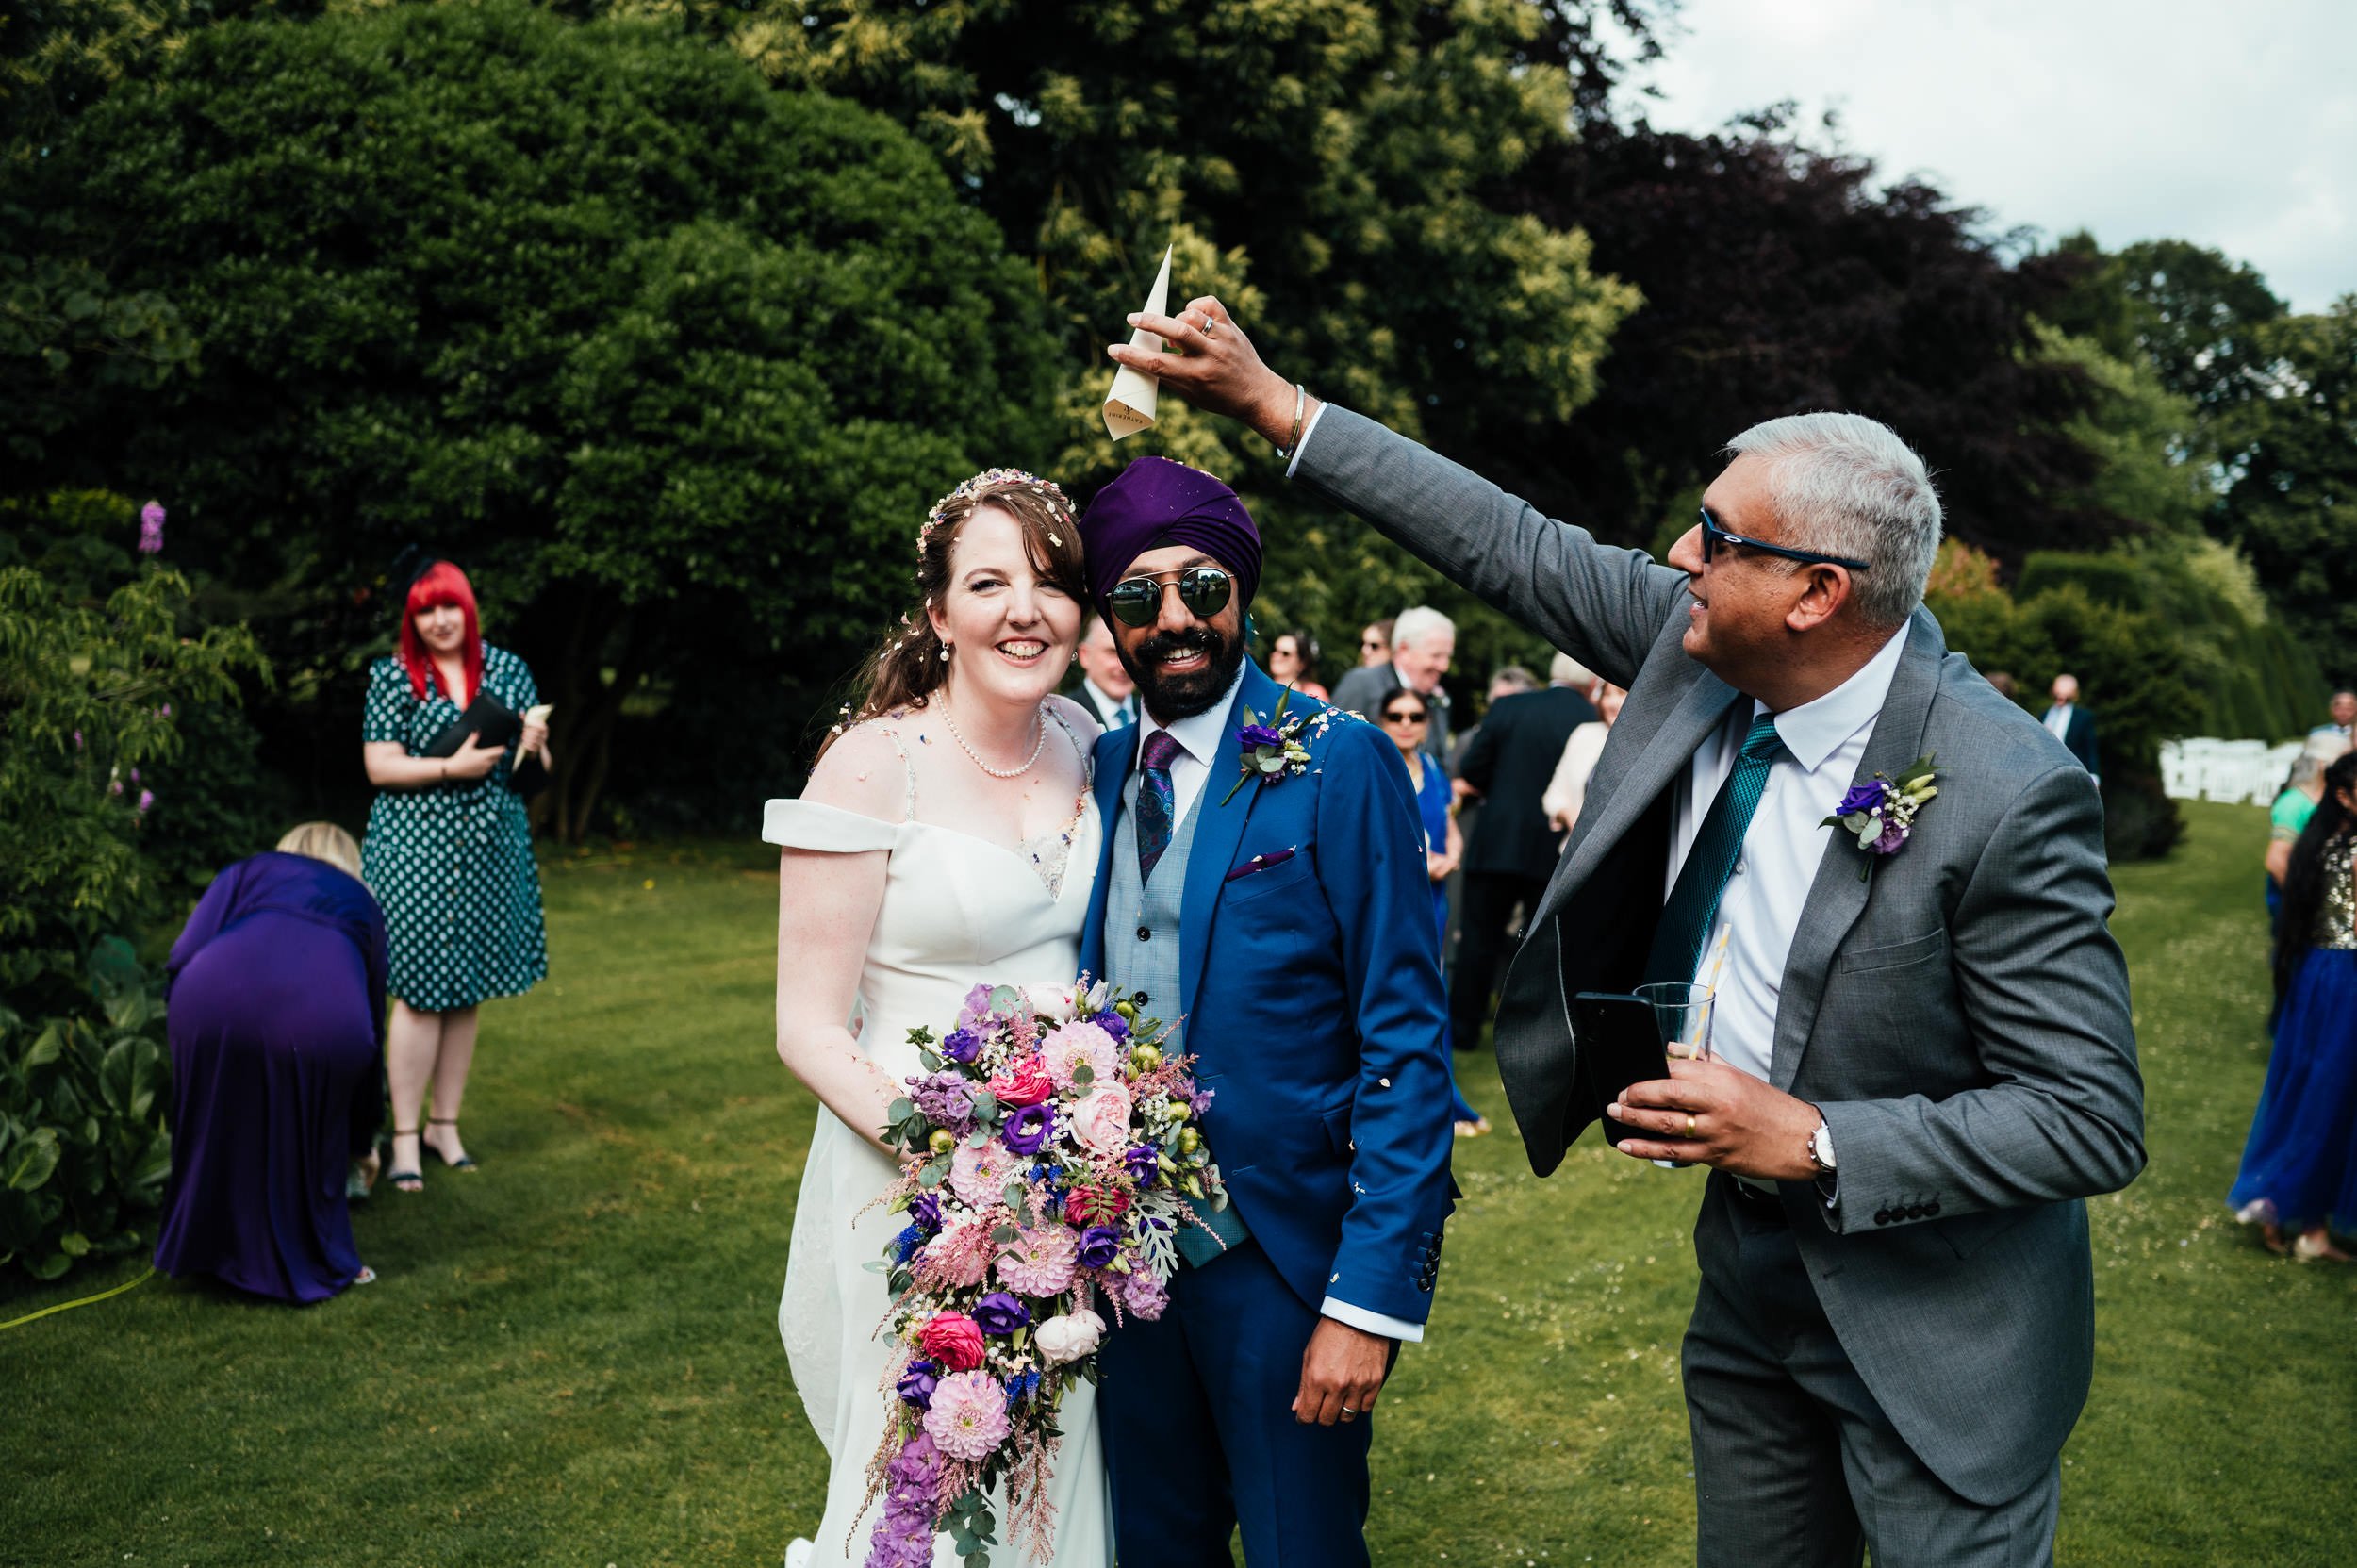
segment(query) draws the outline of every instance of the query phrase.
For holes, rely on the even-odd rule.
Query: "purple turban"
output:
[[[1236,493],[1220,480],[1205,472],[1162,457],[1141,457],[1096,493],[1080,522],[1090,591],[1100,612],[1110,592],[1142,553],[1168,545],[1189,545],[1216,560],[1236,576],[1239,605],[1248,605],[1256,593],[1262,564],[1262,543],[1252,518]]]

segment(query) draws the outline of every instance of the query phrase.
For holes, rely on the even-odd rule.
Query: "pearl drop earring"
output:
[[[949,646],[945,645],[940,652],[939,658],[942,662],[948,662],[951,656]]]

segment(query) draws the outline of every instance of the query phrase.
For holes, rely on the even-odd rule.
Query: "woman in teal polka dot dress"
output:
[[[395,1134],[388,1181],[399,1191],[422,1188],[421,1142],[453,1169],[472,1169],[456,1126],[476,1040],[477,1004],[487,998],[521,994],[546,976],[547,965],[540,889],[523,802],[513,786],[510,751],[471,734],[454,756],[422,755],[479,694],[486,691],[525,720],[514,752],[550,763],[545,718],[529,713],[539,701],[532,672],[518,656],[482,642],[471,586],[454,564],[435,560],[408,585],[399,653],[372,663],[364,720],[364,764],[376,794],[363,848],[363,876],[386,915],[392,1003],[386,1052]],[[419,1124],[430,1081],[434,1115]]]

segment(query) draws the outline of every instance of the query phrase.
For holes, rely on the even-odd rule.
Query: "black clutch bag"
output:
[[[454,755],[466,745],[469,734],[480,734],[485,744],[505,748],[519,739],[523,723],[519,715],[486,691],[479,692],[461,716],[436,737],[420,755],[430,758],[447,758]]]

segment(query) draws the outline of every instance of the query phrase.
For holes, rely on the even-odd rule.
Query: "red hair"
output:
[[[422,701],[427,694],[430,655],[417,631],[416,618],[426,610],[449,603],[462,610],[465,633],[462,653],[466,690],[447,695],[463,709],[480,687],[484,665],[477,604],[470,585],[462,570],[451,562],[437,560],[418,576],[409,587],[399,640],[400,655],[409,676],[415,696]]]

